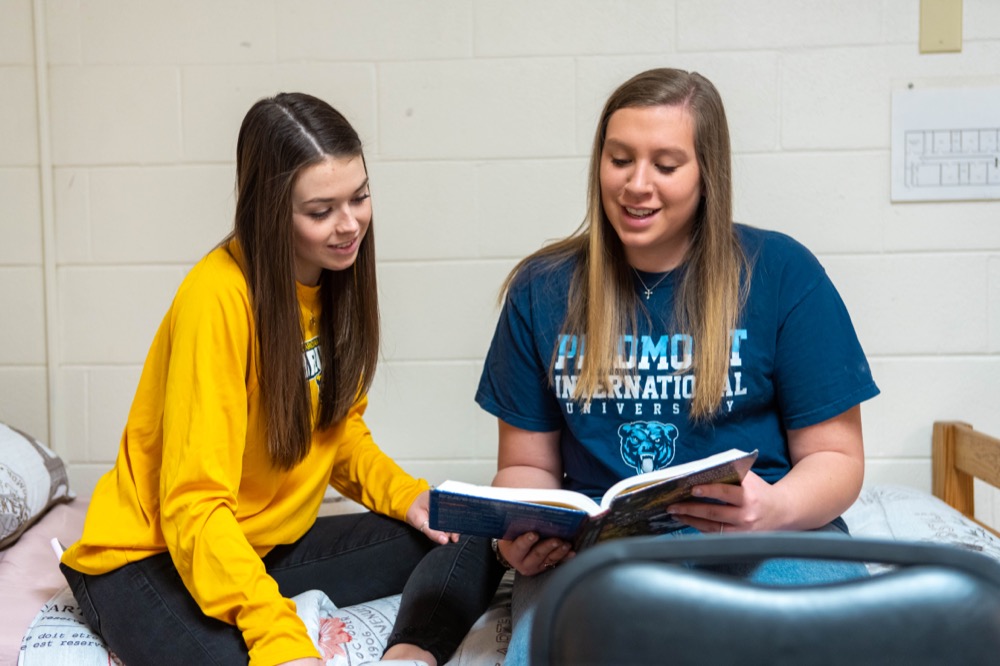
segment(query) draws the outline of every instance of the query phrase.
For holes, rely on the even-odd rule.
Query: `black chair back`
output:
[[[607,542],[584,552],[555,571],[546,586],[532,626],[531,665],[588,665],[629,666],[634,664],[774,666],[922,666],[1000,664],[1000,563],[983,555],[940,544],[879,541],[809,533],[784,533],[661,539],[644,537]],[[890,571],[870,578],[813,586],[760,586],[735,577],[686,566],[752,562],[775,557],[877,562],[895,565]]]

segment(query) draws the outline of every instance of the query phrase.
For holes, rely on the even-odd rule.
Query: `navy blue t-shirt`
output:
[[[566,315],[567,295],[574,266],[572,259],[550,266],[537,261],[527,264],[512,283],[485,364],[475,400],[488,412],[514,427],[537,432],[560,431],[565,487],[598,497],[615,482],[638,473],[680,464],[732,448],[760,451],[753,471],[772,484],[790,470],[786,431],[813,425],[835,416],[879,393],[845,306],[821,265],[805,247],[783,234],[737,224],[736,230],[752,266],[748,298],[737,327],[732,333],[729,380],[717,416],[707,423],[693,424],[688,417],[696,376],[690,371],[696,339],[673,325],[673,298],[679,270],[665,277],[646,301],[641,282],[652,286],[659,277],[641,273],[635,284],[650,317],[639,312],[636,335],[623,336],[610,390],[588,403],[571,399],[584,355],[584,340],[560,333]],[[555,373],[549,372],[554,357]]]

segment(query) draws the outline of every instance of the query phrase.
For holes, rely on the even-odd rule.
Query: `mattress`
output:
[[[80,535],[87,501],[81,499],[55,507],[8,549],[0,552],[0,666],[17,665],[24,636],[22,666],[71,666],[116,663],[82,621],[60,571],[50,540],[56,538],[68,545]],[[946,543],[1000,560],[1000,539],[929,493],[902,486],[873,486],[864,489],[856,503],[843,515],[854,537]],[[315,626],[315,642],[329,652],[327,666],[349,666],[371,658],[384,646],[399,597],[337,610],[324,596],[297,599],[306,626]],[[502,663],[510,633],[509,607],[512,576],[506,576],[490,608],[472,630],[448,666],[494,666]],[[46,643],[60,634],[81,644],[74,650],[54,649]],[[337,502],[324,507],[324,514],[358,510],[357,504]],[[871,573],[878,573],[883,565],[870,564]]]
[[[58,560],[51,544],[53,537],[66,546],[77,540],[81,534],[87,505],[87,498],[78,498],[69,503],[54,506],[10,547],[0,552],[0,646],[0,666],[13,666],[17,664],[22,638],[43,606],[67,585],[58,567]]]

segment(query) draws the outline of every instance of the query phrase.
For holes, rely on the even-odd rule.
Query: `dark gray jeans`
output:
[[[273,549],[262,561],[287,598],[311,589],[323,590],[339,608],[403,592],[401,606],[387,644],[412,643],[432,653],[440,665],[452,655],[472,625],[486,609],[503,574],[486,539],[464,536],[456,543],[438,547],[421,533],[402,522],[371,513],[321,517],[298,542]],[[210,664],[227,665],[248,664],[248,650],[237,627],[205,615],[186,589],[167,552],[131,564],[102,575],[87,575],[60,565],[89,625],[128,666]]]

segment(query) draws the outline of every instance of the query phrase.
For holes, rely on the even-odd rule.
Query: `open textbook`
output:
[[[684,526],[666,511],[670,504],[690,499],[693,486],[714,483],[740,484],[756,459],[757,451],[730,450],[691,462],[626,478],[609,488],[599,503],[579,492],[556,489],[510,488],[476,485],[455,481],[446,481],[431,491],[429,526],[438,530],[490,537],[512,539],[530,530],[544,537],[557,537],[572,542],[576,550],[607,539],[629,536],[668,533]]]

